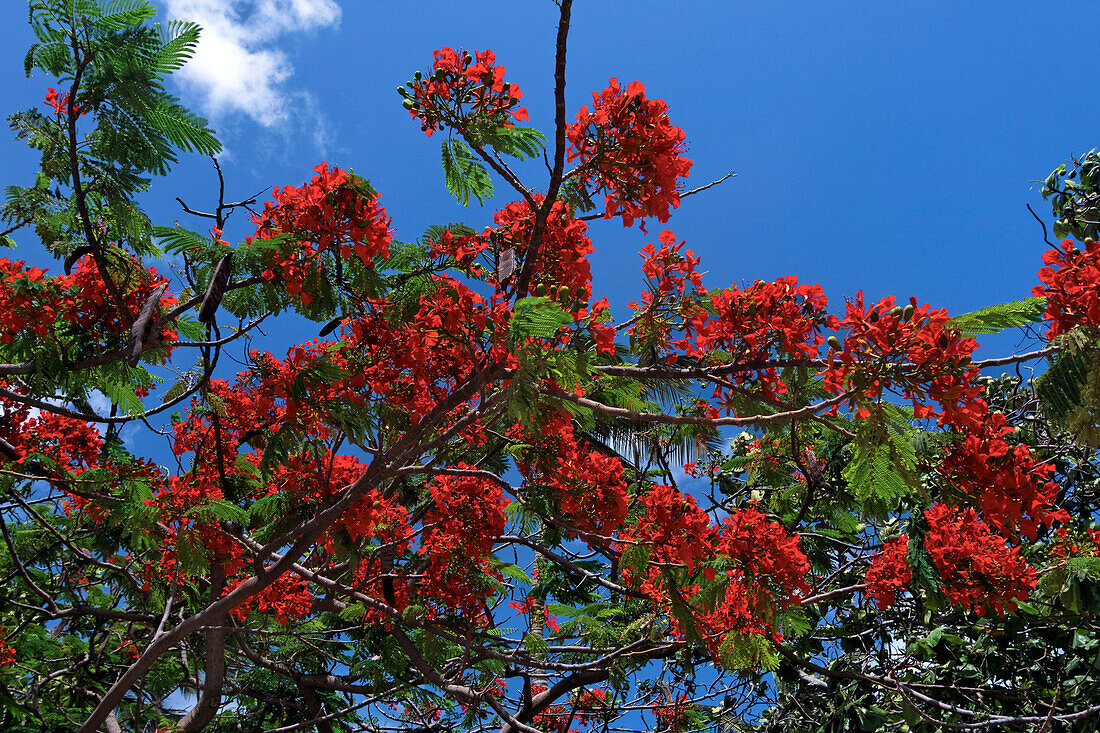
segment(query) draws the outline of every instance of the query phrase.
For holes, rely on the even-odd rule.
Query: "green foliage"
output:
[[[475,144],[492,146],[496,151],[522,160],[535,158],[542,154],[545,147],[546,137],[538,129],[516,126],[511,127],[498,127],[480,133],[474,139]]]
[[[1029,298],[986,307],[953,317],[947,325],[966,336],[976,336],[980,334],[994,334],[1010,328],[1020,327],[1032,323],[1042,322],[1044,318],[1045,298]]]
[[[1081,241],[1097,238],[1100,225],[1100,153],[1094,149],[1079,158],[1072,158],[1068,167],[1064,164],[1058,166],[1044,182],[1042,192],[1043,198],[1050,201],[1055,219],[1053,226],[1054,236],[1058,238],[1072,236]]]
[[[572,323],[572,316],[556,302],[545,296],[530,296],[517,301],[513,318],[510,324],[509,339],[513,344],[518,344],[529,338],[545,339],[550,338],[560,329]]]
[[[1039,397],[1046,417],[1054,424],[1068,431],[1080,442],[1091,447],[1100,447],[1100,349],[1091,344],[1069,344],[1070,348],[1053,358],[1051,366],[1035,381],[1035,393]],[[1068,333],[1063,339],[1068,342],[1077,335]]]
[[[765,669],[771,671],[777,669],[779,665],[779,657],[767,637],[758,633],[746,633],[739,631],[731,631],[724,637],[719,650],[720,657],[723,667],[728,670],[753,669]]]
[[[922,486],[916,468],[916,452],[913,446],[912,409],[881,402],[866,406],[868,417],[856,420],[854,424],[856,436],[853,442],[854,454],[843,474],[849,489],[860,503],[871,510],[877,502],[889,502],[908,495]]]
[[[461,139],[451,137],[442,142],[442,160],[447,188],[461,205],[468,206],[472,195],[481,205],[493,195],[493,184],[487,168],[475,157],[473,152]]]

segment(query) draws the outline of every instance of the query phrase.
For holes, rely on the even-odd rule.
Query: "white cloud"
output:
[[[166,0],[165,6],[171,18],[195,21],[203,28],[200,43],[192,60],[178,73],[177,78],[201,96],[203,109],[210,117],[220,117],[232,113],[244,114],[265,127],[278,126],[288,121],[292,110],[299,111],[302,94],[308,96],[307,92],[285,90],[284,83],[293,75],[293,66],[285,53],[279,50],[276,43],[281,36],[334,26],[340,22],[341,10],[334,0]]]

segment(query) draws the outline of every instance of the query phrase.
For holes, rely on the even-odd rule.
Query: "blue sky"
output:
[[[1024,203],[1047,213],[1035,182],[1068,157],[1097,145],[1100,99],[1090,91],[1089,60],[1076,36],[1097,14],[1091,2],[703,2],[680,4],[581,0],[575,4],[569,51],[567,106],[571,115],[612,77],[645,82],[648,95],[667,100],[673,122],[685,130],[694,164],[689,189],[736,169],[738,175],[720,187],[686,200],[667,225],[700,254],[710,287],[792,274],[823,285],[835,311],[860,288],[870,298],[913,295],[954,313],[1029,295],[1045,244]],[[418,69],[427,69],[436,47],[490,48],[523,90],[533,125],[551,133],[553,43],[557,9],[550,0],[397,3],[338,0],[162,0],[162,14],[199,20],[208,29],[200,55],[172,88],[185,102],[208,115],[227,149],[223,159],[231,198],[304,181],[320,160],[356,169],[380,190],[399,239],[414,239],[429,224],[460,220],[481,228],[508,199],[505,191],[488,205],[461,210],[443,189],[438,137],[428,139],[402,107],[394,89]],[[619,317],[642,284],[637,251],[663,227],[653,222],[649,237],[612,221],[593,222],[595,293],[609,296]],[[8,112],[39,104],[50,79],[22,77],[22,55],[32,39],[18,0],[5,0],[9,22],[0,27],[0,95]],[[172,199],[178,194],[198,209],[210,203],[216,181],[208,162],[191,157],[156,185],[146,202],[158,223],[187,222]],[[4,183],[29,183],[34,156],[7,136],[0,143]],[[523,169],[530,186],[545,187],[545,170],[535,163]]]

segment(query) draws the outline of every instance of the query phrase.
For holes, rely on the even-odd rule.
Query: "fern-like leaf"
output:
[[[447,188],[463,206],[468,206],[471,196],[476,198],[481,205],[493,195],[493,184],[488,171],[482,163],[476,159],[468,146],[462,141],[456,138],[451,138],[443,141],[442,148],[442,160]]]
[[[967,336],[998,333],[1004,330],[1043,321],[1046,302],[1044,298],[1029,298],[986,307],[975,311],[958,315],[949,320],[948,325],[962,335]]]

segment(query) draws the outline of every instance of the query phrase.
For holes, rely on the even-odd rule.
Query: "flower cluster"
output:
[[[1050,340],[1080,325],[1088,325],[1094,332],[1100,324],[1100,243],[1093,240],[1087,241],[1083,252],[1077,248],[1073,240],[1067,239],[1060,242],[1061,250],[1053,249],[1046,251],[1042,257],[1046,266],[1037,271],[1043,285],[1032,289],[1032,297],[1046,297],[1046,318],[1050,323],[1045,337]]]
[[[425,79],[418,71],[410,84],[410,91],[401,86],[399,92],[405,99],[403,103],[410,114],[421,121],[422,130],[429,136],[437,130],[448,128],[474,132],[512,126],[512,120],[521,121],[529,119],[527,110],[517,105],[523,94],[517,85],[504,82],[505,67],[495,64],[495,55],[490,49],[472,54],[446,47],[434,51],[434,72]]]
[[[909,587],[912,582],[912,572],[907,563],[908,536],[903,534],[897,538],[884,543],[883,550],[873,557],[866,575],[866,582],[870,587],[870,592],[879,609],[885,609],[894,603],[897,593]]]
[[[978,518],[973,509],[962,510],[938,502],[925,512],[929,525],[925,546],[941,576],[943,591],[953,604],[981,615],[991,610],[999,614],[1015,609],[1015,600],[1025,600],[1036,583],[1036,573],[1020,556],[1019,547],[1008,547],[1003,539]]]
[[[586,223],[573,217],[569,205],[557,200],[553,205],[542,233],[541,241],[534,264],[529,289],[534,295],[545,295],[560,303],[565,310],[574,312],[586,306],[592,293],[589,255],[594,252],[594,246],[589,238]],[[498,242],[501,249],[516,248],[517,262],[525,261],[534,229],[535,213],[526,201],[511,202],[493,216],[496,227],[482,236]],[[541,205],[543,197],[539,195],[534,198],[537,205]]]
[[[231,613],[238,621],[243,622],[251,612],[255,611],[260,613],[273,615],[280,624],[287,625],[290,621],[301,619],[309,613],[313,605],[313,598],[309,591],[307,581],[288,571],[282,575],[260,592],[249,597],[232,609]],[[231,586],[227,591],[233,590]]]
[[[621,458],[582,448],[576,439],[572,424],[562,414],[552,414],[543,425],[540,436],[523,435],[519,429],[511,431],[511,435],[526,442],[535,443],[538,449],[533,462],[519,461],[518,466],[526,487],[539,486],[546,490],[557,503],[564,518],[582,533],[590,535],[610,536],[622,527],[626,515],[628,494]]]
[[[43,339],[53,340],[62,335],[67,337],[71,354],[85,350],[97,352],[118,347],[130,338],[130,322],[120,314],[110,299],[107,287],[91,254],[77,260],[70,275],[48,277],[45,270],[33,267],[27,268],[24,262],[0,259],[0,343],[39,346]],[[153,291],[166,280],[154,269],[141,267],[135,258],[119,252],[117,259],[123,262],[127,272],[121,295],[131,314],[136,314]],[[167,347],[169,354],[178,336],[176,330],[163,323],[160,329],[148,341]],[[162,312],[170,310],[177,302],[175,297],[166,292],[160,296],[159,308]]]
[[[915,298],[904,308],[897,305],[893,297],[884,298],[869,308],[864,307],[862,293],[858,292],[855,301],[848,301],[846,317],[838,325],[849,330],[840,349],[835,343],[829,364],[823,375],[825,386],[837,394],[853,389],[857,394],[852,403],[862,399],[877,399],[885,390],[899,389],[904,397],[912,401],[918,418],[938,417],[945,422],[957,424],[968,419],[967,413],[982,388],[974,383],[978,371],[969,368],[971,354],[979,346],[973,338],[963,337],[947,325],[950,318],[944,309],[932,311],[928,304],[917,306]],[[928,401],[938,402],[944,412],[935,413]]]
[[[0,626],[0,641],[0,667],[10,666],[15,663],[16,650],[7,644],[8,638],[8,632],[5,627]]]
[[[987,412],[985,419],[962,429],[958,440],[949,450],[939,470],[953,481],[971,503],[980,508],[984,519],[1001,533],[1011,537],[1022,536],[1034,540],[1039,525],[1049,526],[1056,521],[1069,522],[1069,514],[1063,509],[1052,509],[1060,487],[1049,478],[1055,468],[1048,463],[1037,463],[1026,445],[1010,443],[1007,439],[1014,431],[1003,414]]]
[[[636,218],[654,216],[663,224],[670,216],[669,209],[679,207],[678,179],[688,175],[693,161],[682,156],[685,147],[683,130],[671,124],[666,103],[659,99],[647,99],[642,82],[631,82],[624,92],[616,79],[610,79],[608,87],[598,94],[593,93],[593,108],[583,107],[566,131],[570,143],[569,160],[580,160],[577,181],[582,187],[605,196],[605,218],[621,215],[625,226],[631,226]]]
[[[837,318],[826,314],[827,299],[819,285],[800,284],[792,275],[772,282],[758,281],[743,289],[735,287],[711,293],[711,307],[715,315],[701,308],[695,308],[682,339],[674,344],[690,356],[705,358],[717,351],[726,359],[748,365],[760,364],[754,371],[742,370],[733,378],[738,387],[754,382],[768,396],[774,398],[786,392],[786,386],[779,377],[775,367],[765,363],[777,357],[812,357],[825,338],[819,333],[824,326],[835,327]],[[713,395],[715,399],[723,399],[727,392],[719,386]]]
[[[425,518],[426,526],[418,552],[429,560],[419,592],[451,609],[462,609],[469,619],[481,618],[480,601],[492,593],[492,587],[486,580],[497,575],[488,562],[488,556],[506,524],[505,505],[500,485],[479,476],[456,476],[445,475],[435,478],[430,487],[433,505]],[[477,471],[471,466],[459,463],[455,468],[460,471]]]
[[[43,102],[52,108],[57,116],[73,114],[78,114],[83,117],[86,113],[80,110],[79,106],[74,104],[70,106],[70,93],[58,93],[53,87],[48,87],[48,91]]]
[[[1100,529],[1089,528],[1081,532],[1070,533],[1066,527],[1060,527],[1057,531],[1050,549],[1053,557],[1061,559],[1072,557],[1093,557],[1100,556]]]
[[[297,295],[306,306],[312,301],[310,290],[323,279],[323,267],[317,255],[327,251],[346,260],[354,256],[366,267],[373,267],[374,257],[388,258],[391,240],[390,221],[378,200],[378,195],[361,179],[340,168],[321,163],[315,168],[316,176],[298,188],[292,186],[274,187],[273,202],[267,202],[261,215],[255,218],[256,230],[255,240],[287,239],[272,254],[269,269],[264,273],[267,279],[282,278],[290,295]]]
[[[754,504],[730,514],[723,521],[722,530],[716,546],[719,553],[728,556],[738,565],[744,576],[755,581],[756,589],[751,595],[756,608],[781,609],[791,603],[798,603],[797,599],[809,589],[806,580],[810,562],[799,547],[799,536],[788,532],[782,523],[770,520]]]
[[[16,453],[15,463],[22,463],[32,456],[45,458],[52,468],[68,472],[79,473],[99,465],[103,441],[97,430],[91,425],[80,420],[45,411],[32,415],[31,409],[26,405],[6,397],[0,397],[0,439]],[[26,390],[0,380],[0,386],[21,395]]]
[[[656,484],[651,490],[640,498],[643,513],[637,524],[622,535],[622,540],[637,542],[650,550],[650,562],[654,570],[658,572],[661,565],[682,565],[690,571],[702,560],[706,559],[712,554],[715,532],[707,514],[698,505],[694,498],[671,487]]]

